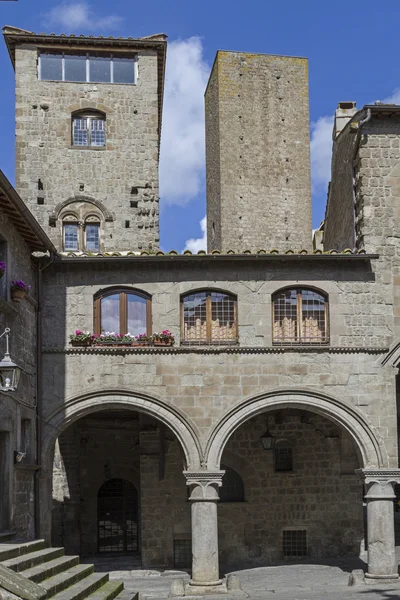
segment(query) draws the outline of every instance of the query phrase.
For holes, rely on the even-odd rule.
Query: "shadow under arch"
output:
[[[255,396],[237,404],[228,411],[215,426],[209,437],[206,447],[204,460],[209,470],[215,470],[219,468],[223,451],[230,436],[238,427],[251,418],[269,410],[289,408],[298,408],[316,413],[339,425],[349,433],[356,444],[361,456],[364,468],[389,468],[387,452],[382,440],[368,421],[366,416],[358,409],[338,399],[313,390],[301,389],[288,389],[286,390],[276,390]]]
[[[59,217],[61,211],[73,203],[80,202],[85,202],[91,204],[100,210],[106,222],[112,222],[114,219],[112,214],[110,213],[102,202],[90,196],[82,194],[78,194],[58,203],[54,209],[50,216],[50,220],[56,221]]]
[[[139,392],[117,389],[119,390],[95,390],[79,396],[70,398],[47,414],[43,422],[41,452],[40,495],[41,499],[40,510],[40,536],[49,541],[51,536],[52,477],[52,471],[55,441],[64,430],[84,416],[92,413],[119,408],[127,410],[133,410],[147,414],[157,419],[170,428],[180,442],[186,460],[186,469],[195,470],[200,468],[202,457],[201,446],[196,428],[190,423],[185,415],[177,408],[156,397]]]

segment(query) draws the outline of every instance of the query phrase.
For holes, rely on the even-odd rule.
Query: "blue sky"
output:
[[[398,24],[400,20],[400,5],[398,0],[385,0],[382,11],[374,1],[341,4],[330,0],[282,0],[278,3],[267,0],[201,0],[149,0],[145,3],[126,0],[103,0],[58,2],[49,0],[21,0],[10,2],[0,0],[0,23],[12,25],[37,32],[76,33],[139,37],[164,31],[169,37],[166,96],[160,174],[161,242],[162,248],[182,250],[190,238],[197,239],[202,237],[200,222],[205,213],[203,107],[203,94],[210,67],[218,49],[302,56],[309,57],[310,97],[313,180],[313,226],[317,227],[323,218],[329,169],[331,116],[340,100],[356,100],[359,107],[379,99],[400,102],[400,63],[398,59]],[[1,129],[0,168],[14,182],[14,86],[13,73],[5,45],[0,42],[0,71],[3,79],[0,88]],[[193,240],[188,246],[197,249],[205,244]]]

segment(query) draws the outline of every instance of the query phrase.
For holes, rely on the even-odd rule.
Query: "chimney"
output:
[[[333,140],[335,140],[347,124],[356,113],[357,111],[356,102],[350,101],[342,101],[344,102],[339,102],[335,115],[333,133]]]

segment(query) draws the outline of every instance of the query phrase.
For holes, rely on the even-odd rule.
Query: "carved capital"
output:
[[[365,496],[366,500],[391,500],[395,498],[394,487],[396,484],[400,484],[400,469],[359,469],[355,472],[363,479],[366,490],[366,494]]]
[[[190,501],[218,501],[219,497],[218,488],[222,486],[222,478],[225,472],[226,471],[183,471],[186,478],[186,484],[191,487]]]

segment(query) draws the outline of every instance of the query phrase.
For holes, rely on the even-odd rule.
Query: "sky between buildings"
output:
[[[245,0],[150,0],[139,2],[128,0],[103,0],[58,2],[53,0],[0,0],[0,25],[12,25],[36,32],[88,34],[138,37],[163,32],[168,35],[167,67],[162,136],[160,171],[161,246],[164,250],[205,249],[204,103],[203,96],[211,66],[218,49],[309,57],[313,202],[313,228],[318,227],[324,216],[327,187],[330,175],[332,116],[339,100],[356,100],[358,107],[378,100],[400,103],[400,62],[398,58],[398,32],[400,17],[400,3],[396,0],[386,0],[379,5],[371,0],[343,4],[333,0]],[[0,71],[2,80],[0,87],[0,167],[14,183],[14,75],[5,44],[0,41]]]

